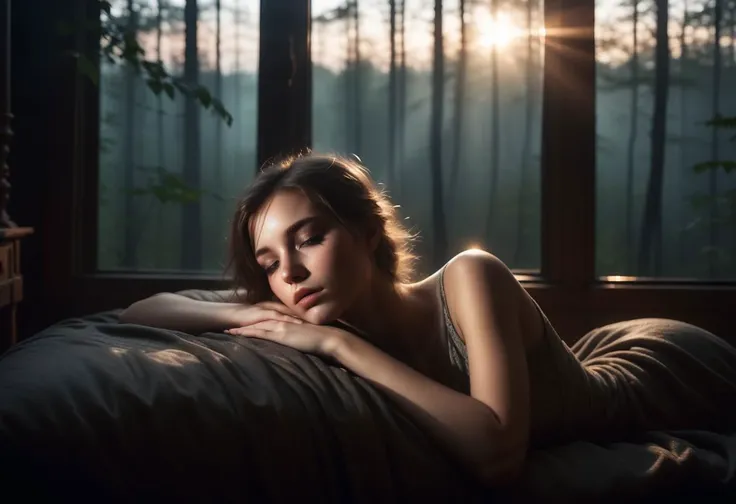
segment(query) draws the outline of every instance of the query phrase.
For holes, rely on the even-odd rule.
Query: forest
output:
[[[313,150],[357,156],[394,200],[407,224],[417,235],[416,250],[424,258],[419,271],[427,271],[472,245],[490,250],[517,271],[533,271],[540,267],[540,170],[542,87],[545,70],[543,4],[536,0],[312,0]],[[718,280],[736,277],[736,145],[732,120],[721,120],[725,127],[712,127],[710,120],[736,116],[736,0],[599,0],[596,5],[596,272],[600,275],[631,275]],[[113,26],[137,40],[147,61],[160,62],[170,75],[205,88],[224,105],[228,118],[201,105],[211,97],[180,96],[148,80],[134,66],[100,57],[100,179],[98,269],[103,270],[223,272],[229,221],[239,195],[257,172],[256,158],[259,0],[114,0],[102,19],[103,26]]]

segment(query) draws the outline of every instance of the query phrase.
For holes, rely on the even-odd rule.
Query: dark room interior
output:
[[[599,502],[691,496],[709,502],[732,502],[736,494],[736,432],[735,371],[736,318],[736,2],[725,0],[221,0],[0,0],[0,487],[39,499],[133,501],[363,502],[431,499],[514,502]],[[710,378],[700,369],[682,397],[672,385],[619,387],[617,392],[655,403],[669,393],[684,417],[712,407],[726,427],[685,423],[633,433],[634,419],[654,412],[632,412],[623,432],[530,447],[517,482],[490,487],[477,483],[369,379],[354,376],[348,366],[254,339],[236,346],[230,334],[191,335],[119,321],[123,309],[158,293],[181,293],[192,300],[217,301],[215,292],[235,288],[227,260],[231,219],[243,191],[269,162],[310,152],[342,155],[367,171],[390,196],[416,239],[417,278],[425,278],[465,249],[485,249],[505,263],[577,359],[594,367],[608,344],[615,360],[617,324],[640,319],[672,319],[696,326],[717,337],[724,353],[709,349]],[[661,374],[686,383],[677,338],[662,346]],[[623,381],[637,382],[657,354],[644,352],[631,368],[621,365]],[[647,342],[646,328],[629,333]]]

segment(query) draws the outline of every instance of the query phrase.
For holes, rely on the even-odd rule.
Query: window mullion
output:
[[[258,87],[258,166],[275,156],[297,153],[309,145],[311,140],[311,93],[312,77],[309,44],[310,22],[310,2],[306,0],[261,0]]]
[[[545,279],[566,289],[582,290],[593,281],[595,261],[595,95],[594,0],[560,0],[545,2],[545,46],[543,102],[542,138],[542,274]]]

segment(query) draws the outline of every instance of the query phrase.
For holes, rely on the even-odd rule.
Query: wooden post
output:
[[[16,227],[7,213],[7,207],[10,194],[10,190],[8,158],[10,149],[10,142],[13,135],[11,128],[11,85],[10,81],[11,73],[11,0],[0,0],[0,228]]]

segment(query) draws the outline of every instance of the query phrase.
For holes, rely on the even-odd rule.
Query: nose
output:
[[[281,275],[284,282],[288,284],[296,284],[301,282],[308,277],[308,271],[296,255],[295,256],[289,257],[282,261],[282,268]]]

